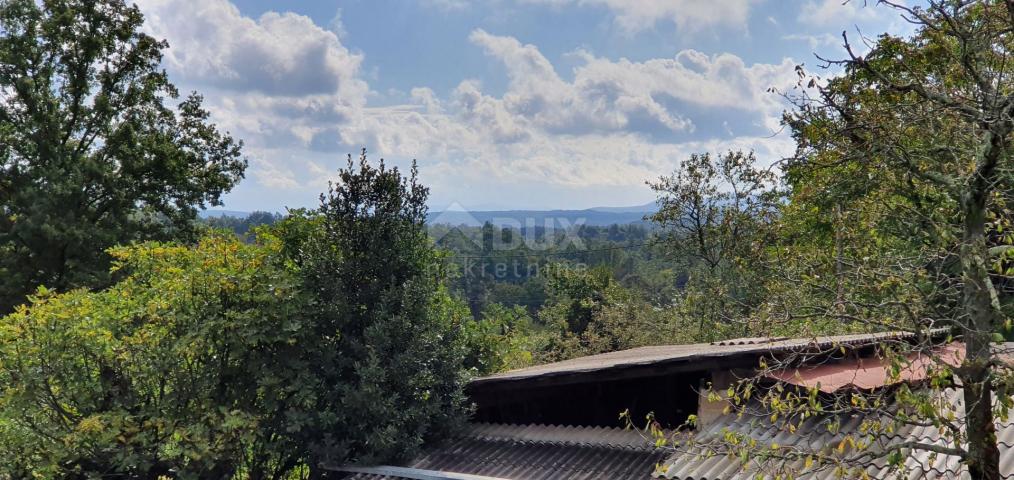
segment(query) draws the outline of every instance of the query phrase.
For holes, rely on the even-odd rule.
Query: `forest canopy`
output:
[[[973,479],[1001,478],[997,426],[1014,406],[1014,369],[996,347],[1014,337],[1014,213],[1012,41],[1014,1],[931,0],[920,6],[881,1],[916,26],[912,34],[864,39],[862,48],[845,34],[842,60],[826,59],[817,74],[799,65],[797,88],[783,93],[782,125],[797,147],[789,158],[765,158],[735,147],[691,153],[647,182],[658,208],[636,224],[522,227],[427,224],[430,189],[420,181],[419,168],[349,155],[313,208],[198,220],[198,210],[217,204],[242,179],[247,165],[241,141],[218,129],[199,94],[181,95],[160,67],[167,44],[144,33],[141,12],[121,0],[0,0],[0,382],[0,478],[327,478],[335,465],[399,463],[450,436],[469,419],[468,380],[510,369],[647,345],[703,343],[738,337],[800,337],[859,332],[897,332],[914,341],[879,345],[876,353],[896,380],[915,358],[931,357],[923,384],[837,395],[770,385],[762,375],[789,365],[763,363],[735,383],[704,394],[728,402],[730,413],[764,412],[757,418],[791,432],[816,416],[863,417],[862,434],[830,449],[793,450],[731,434],[696,445],[744,462],[774,459],[781,465],[831,468],[846,478],[879,461],[900,469],[912,449],[958,457]],[[870,450],[904,425],[932,426],[949,442],[944,446],[917,441]],[[693,416],[670,437],[648,421],[659,447],[696,442]],[[959,344],[965,357],[947,364],[934,355],[941,339]],[[943,404],[943,395],[959,389],[961,410]]]

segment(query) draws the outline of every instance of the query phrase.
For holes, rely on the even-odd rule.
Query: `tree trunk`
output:
[[[985,380],[973,381],[965,381],[963,387],[966,421],[966,433],[968,437],[968,457],[966,464],[971,478],[977,480],[998,480],[1002,478],[999,471],[1000,455],[997,443],[996,432],[991,405],[992,395],[992,389],[989,383],[988,369],[981,369],[979,375]]]
[[[989,276],[988,263],[988,253],[985,231],[986,200],[989,190],[989,181],[993,168],[981,168],[995,163],[995,158],[983,158],[966,191],[961,200],[964,217],[964,230],[960,253],[963,275],[963,305],[966,318],[963,327],[966,356],[961,373],[963,388],[968,454],[966,465],[972,479],[997,480],[1001,478],[999,468],[1000,453],[998,448],[992,407],[993,387],[991,381],[992,335],[998,326],[1000,317],[998,300]],[[998,155],[999,148],[986,149],[994,155]]]

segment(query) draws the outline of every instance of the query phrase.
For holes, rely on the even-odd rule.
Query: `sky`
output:
[[[223,199],[226,209],[284,211],[284,207],[313,207],[347,157],[365,147],[371,158],[405,169],[415,158],[422,182],[431,188],[430,209],[574,209],[645,204],[656,198],[645,182],[670,173],[690,153],[751,149],[767,165],[793,153],[793,142],[778,123],[786,105],[778,92],[790,92],[797,83],[796,65],[822,75],[815,53],[834,58],[842,57],[841,32],[872,37],[884,32],[905,33],[908,26],[892,9],[836,0],[139,0],[147,33],[170,43],[162,64],[182,92],[198,91],[219,128],[244,141],[248,167],[245,180]]]

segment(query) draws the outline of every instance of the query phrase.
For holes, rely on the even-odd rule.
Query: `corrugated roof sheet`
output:
[[[891,365],[884,358],[851,358],[825,364],[780,370],[768,373],[767,377],[806,388],[815,387],[826,393],[831,393],[844,388],[854,388],[869,390],[900,382],[917,382],[926,379],[938,360],[952,366],[959,366],[965,357],[965,348],[963,344],[952,343],[933,348],[932,355],[918,353],[908,354],[908,363],[898,373],[898,378],[894,379],[889,372]]]
[[[395,478],[417,480],[512,480],[495,477],[473,475],[450,472],[427,470],[403,467],[381,465],[373,467],[335,467],[330,470],[350,474],[359,474],[353,477],[359,479],[388,478]]]
[[[743,337],[737,338],[712,342],[709,344],[722,346],[729,345],[748,345],[770,343],[789,339],[791,337]]]
[[[846,434],[858,434],[863,419],[859,414],[841,418],[841,431],[831,434],[827,427],[830,417],[813,417],[805,422],[793,433],[775,423],[754,417],[730,414],[720,417],[696,436],[701,441],[719,438],[727,432],[753,437],[761,446],[776,443],[782,448],[810,449],[827,445],[837,445]],[[657,476],[675,480],[752,480],[756,478],[771,478],[781,465],[772,463],[761,465],[752,463],[745,466],[737,459],[722,455],[707,456],[704,451],[691,447],[691,451],[680,451],[672,455],[659,470]],[[883,461],[865,470],[872,478],[941,479],[968,479],[968,475],[958,457],[932,453],[925,450],[914,450],[909,452],[900,476],[897,471],[888,470]],[[1001,455],[1001,474],[1006,478],[1014,478],[1014,420],[998,422],[997,436]],[[906,426],[891,437],[892,441],[916,440],[945,446],[947,440],[941,437],[936,427],[928,426]],[[831,480],[841,478],[832,469],[825,469],[814,472],[805,472],[795,478],[811,480]],[[959,413],[963,411],[963,397],[960,389],[949,389],[941,393]],[[787,470],[798,472],[802,470],[803,460],[787,466]]]
[[[906,338],[910,335],[896,332],[859,334],[793,339],[773,339],[767,342],[753,343],[713,344],[708,343],[679,345],[649,346],[583,357],[511,371],[476,379],[471,382],[473,386],[489,383],[577,373],[596,372],[635,366],[672,362],[687,362],[703,358],[727,356],[752,353],[782,352],[816,348],[823,348],[834,345],[862,345],[873,344],[896,338]]]
[[[628,479],[647,480],[670,452],[657,449],[637,432],[618,428],[477,424],[459,438],[426,454],[407,466],[417,469],[521,480],[550,479],[573,480],[611,479],[624,480]],[[396,477],[360,474],[351,478],[358,480],[374,480],[400,478]]]

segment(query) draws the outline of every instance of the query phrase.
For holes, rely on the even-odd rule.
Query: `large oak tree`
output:
[[[241,143],[215,129],[196,94],[182,98],[160,66],[165,43],[140,32],[144,18],[136,6],[128,6],[121,0],[5,0],[0,3],[0,313],[8,312],[39,285],[59,289],[106,284],[110,259],[103,251],[113,245],[138,240],[178,237],[188,232],[198,208],[215,203],[241,179],[247,163],[241,158]]]

